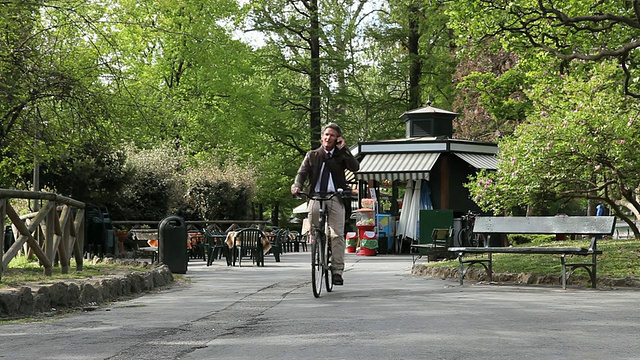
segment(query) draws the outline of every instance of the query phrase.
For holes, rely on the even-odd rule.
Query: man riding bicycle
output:
[[[298,171],[295,181],[291,188],[292,195],[296,196],[302,190],[304,183],[308,180],[307,193],[322,194],[333,193],[340,189],[348,189],[345,174],[345,169],[355,172],[359,170],[359,163],[352,155],[343,138],[341,127],[334,123],[330,123],[322,129],[321,147],[307,152]],[[328,226],[330,230],[330,236],[332,256],[332,277],[334,285],[343,285],[342,275],[344,267],[345,239],[344,240],[345,210],[343,201],[339,196],[335,196],[326,203],[328,211]],[[310,225],[317,225],[319,220],[319,201],[310,200],[307,207]]]

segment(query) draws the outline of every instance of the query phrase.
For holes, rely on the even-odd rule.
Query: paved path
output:
[[[506,286],[466,283],[460,287],[455,280],[435,279],[410,275],[411,257],[397,255],[362,257],[347,254],[347,269],[344,286],[316,300],[310,292],[309,253],[286,253],[279,264],[269,257],[264,268],[248,266],[230,268],[217,261],[211,268],[199,260],[191,262],[187,273],[188,283],[135,299],[101,307],[94,312],[76,313],[33,323],[13,323],[0,325],[0,359],[63,359],[68,360],[103,359],[350,359],[640,359],[640,293],[636,290],[597,290],[574,288],[565,291],[558,287]]]

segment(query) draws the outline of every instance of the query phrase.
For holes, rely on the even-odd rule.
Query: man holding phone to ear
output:
[[[321,147],[307,153],[299,169],[294,183],[291,188],[292,195],[296,196],[308,179],[307,193],[331,193],[342,189],[346,192],[351,192],[347,184],[345,174],[346,169],[355,172],[359,170],[359,163],[352,155],[343,138],[341,127],[334,123],[329,123],[322,129],[321,138]],[[345,241],[344,237],[345,215],[344,201],[337,195],[326,203],[328,211],[328,223],[329,231],[328,236],[331,240],[332,260],[332,277],[334,285],[343,285],[342,275],[344,267]],[[309,220],[311,225],[319,223],[319,202],[310,199],[308,206]],[[324,171],[328,171],[328,181],[322,181]]]

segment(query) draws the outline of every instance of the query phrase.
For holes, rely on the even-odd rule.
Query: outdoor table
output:
[[[237,231],[231,231],[227,233],[227,234],[225,242],[229,248],[233,248],[235,245],[240,244],[241,239],[240,238],[236,238]],[[266,254],[271,248],[271,244],[266,234],[264,234],[261,240],[263,245],[263,253]],[[235,238],[235,242],[234,244],[234,240]]]
[[[150,258],[152,264],[157,262],[158,256],[158,246],[150,246],[146,247],[141,247],[137,250],[138,252],[147,254]]]

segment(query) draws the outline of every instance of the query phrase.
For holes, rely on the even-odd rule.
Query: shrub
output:
[[[235,159],[229,158],[221,164],[212,156],[199,160],[189,159],[185,152],[169,146],[164,146],[156,149],[140,150],[131,147],[127,149],[127,161],[125,167],[127,181],[116,199],[107,204],[114,220],[159,220],[170,214],[182,216],[186,220],[243,219],[248,218],[251,202],[256,193],[257,171],[253,165],[240,166]]]
[[[509,235],[509,240],[510,244],[515,245],[519,245],[523,244],[532,243],[538,244],[547,243],[551,242],[555,240],[555,235],[546,235],[524,234],[518,234],[516,235]]]
[[[194,218],[206,220],[239,219],[248,219],[252,200],[256,194],[257,172],[253,166],[240,167],[232,158],[224,164],[216,166],[213,159],[199,161],[184,176],[187,189],[183,202],[183,207],[180,215],[186,218]]]
[[[179,207],[185,190],[182,174],[186,161],[184,153],[169,146],[164,146],[148,150],[140,150],[128,146],[126,150],[127,158],[125,166],[126,181],[117,197],[107,204],[113,219],[124,220],[159,220],[173,212]]]

